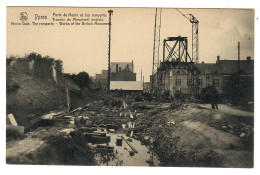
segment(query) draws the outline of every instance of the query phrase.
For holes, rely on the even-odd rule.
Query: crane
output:
[[[152,92],[154,92],[155,88],[155,75],[160,65],[159,53],[160,43],[160,36],[161,20],[161,15],[162,9],[159,9],[159,11],[156,7],[155,18],[154,34],[154,38],[153,55],[153,60],[152,77]]]
[[[197,65],[199,62],[199,38],[198,27],[199,21],[191,14],[186,15],[181,12],[180,10],[176,9],[179,13],[190,21],[192,25],[192,61],[196,63]]]
[[[192,25],[192,57],[191,61],[195,63],[197,65],[199,62],[199,36],[198,27],[199,22],[196,18],[196,17],[191,14],[186,15],[181,12],[180,10],[176,9],[179,13],[187,19],[189,20]],[[197,67],[194,67],[192,73],[190,77],[188,76],[187,78],[189,79],[187,80],[188,82],[190,78],[191,79],[191,83],[189,83],[189,86],[192,92],[192,94],[197,94],[199,91],[198,79],[199,79],[198,71]]]

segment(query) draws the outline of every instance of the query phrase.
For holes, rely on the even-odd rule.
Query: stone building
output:
[[[246,60],[240,60],[239,62],[236,60],[221,60],[219,55],[215,63],[205,63],[203,62],[196,65],[199,70],[198,82],[199,92],[204,88],[211,86],[215,86],[219,93],[225,93],[227,85],[230,84],[231,78],[233,75],[239,72],[240,78],[239,82],[245,86],[243,87],[249,86],[253,86],[254,76],[254,60],[251,59],[251,57],[247,57]],[[178,91],[184,94],[189,94],[189,83],[191,83],[191,79],[188,78],[186,70],[182,68],[173,68],[166,71],[165,84],[165,91],[169,91],[170,95],[174,95]]]

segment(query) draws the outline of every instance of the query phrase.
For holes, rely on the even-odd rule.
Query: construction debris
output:
[[[86,142],[87,147],[91,149],[95,155],[95,160],[101,165],[105,165],[113,162],[116,165],[124,165],[121,156],[125,159],[138,157],[140,159],[145,159],[138,154],[139,150],[145,151],[147,157],[144,161],[144,165],[154,165],[155,158],[157,161],[156,165],[171,166],[224,166],[222,158],[229,154],[224,155],[214,150],[222,148],[224,152],[231,150],[235,150],[251,149],[251,145],[249,141],[253,134],[252,122],[252,118],[248,117],[241,117],[218,113],[214,111],[201,108],[192,102],[186,103],[182,101],[172,101],[171,103],[157,102],[136,102],[127,100],[110,99],[95,101],[69,113],[54,112],[44,115],[41,119],[41,126],[38,131],[29,134],[34,137],[46,137],[46,133],[50,131],[65,138],[76,138],[78,137]],[[219,134],[223,137],[216,138]],[[207,130],[201,131],[206,128]],[[130,161],[124,161],[129,163]]]
[[[16,132],[21,135],[24,135],[24,126],[18,126],[18,125],[13,114],[9,114],[7,115],[6,128],[7,132]]]

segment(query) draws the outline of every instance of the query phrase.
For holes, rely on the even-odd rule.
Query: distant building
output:
[[[100,74],[96,74],[95,80],[96,79],[98,81],[102,82],[106,82],[107,81],[108,71],[109,70],[102,70],[102,73]]]
[[[134,73],[134,64],[132,59],[132,62],[111,62],[111,77],[110,90],[116,90],[131,91],[131,92],[135,91],[139,91],[139,92],[143,90],[143,83],[140,81],[136,81],[136,73]]]
[[[127,86],[130,85],[128,90],[132,89],[136,89],[141,90],[139,89],[144,87],[142,86],[140,86],[139,83],[136,82],[136,73],[134,73],[134,64],[132,59],[132,62],[111,62],[111,67],[110,79],[111,83],[110,84],[111,90],[120,89],[126,89]],[[95,85],[95,86],[102,87],[106,87],[108,71],[103,69],[101,74],[96,74]],[[125,83],[129,81],[132,81],[132,83]],[[120,84],[122,85],[120,88]]]
[[[132,59],[132,62],[111,62],[111,81],[136,81],[136,73],[134,73],[134,64]]]
[[[111,81],[136,81],[136,73],[131,72],[130,70],[125,69],[116,73],[112,72],[111,73]]]
[[[120,72],[125,69],[130,71],[133,72],[134,72],[134,64],[132,59],[132,62],[111,62],[111,73],[116,73]]]
[[[101,74],[96,74],[95,78],[93,82],[94,87],[101,88],[105,88],[107,83],[108,70],[102,70]]]
[[[111,81],[136,81],[136,73],[134,73],[134,65],[133,61],[131,62],[111,62],[111,75],[110,77]],[[96,74],[96,81],[98,81],[102,83],[105,82],[107,82],[108,70],[102,70],[102,73],[100,74]]]

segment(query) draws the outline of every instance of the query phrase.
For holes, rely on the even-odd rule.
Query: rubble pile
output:
[[[169,121],[167,117],[166,116],[169,111],[160,111],[159,109],[155,109],[149,112],[149,114],[142,116],[142,117],[137,124],[146,126],[146,129],[145,129],[141,132],[136,133],[136,136],[144,143],[149,145],[150,144],[146,142],[147,138],[148,137],[153,138],[155,139],[154,148],[154,149],[157,154],[161,159],[161,163],[162,161],[166,165],[169,163],[171,163],[181,154],[177,152],[177,150],[176,145],[180,138],[181,137],[172,137],[172,133],[174,132],[175,128],[173,123],[169,123]],[[154,114],[156,115],[151,115]]]
[[[171,104],[170,107],[163,109],[162,106],[168,106],[164,104],[159,104],[158,107],[150,110],[144,115],[137,118],[136,125],[142,125],[146,127],[145,129],[134,134],[144,143],[150,146],[149,142],[147,142],[148,138],[154,138],[154,150],[159,157],[162,164],[162,166],[191,166],[189,167],[200,166],[208,167],[214,166],[219,167],[223,166],[223,156],[217,150],[218,148],[214,144],[214,136],[212,136],[213,142],[211,139],[199,134],[199,132],[194,132],[185,126],[184,122],[199,123],[219,132],[224,132],[232,135],[240,142],[236,144],[222,145],[223,149],[239,150],[242,149],[252,149],[252,145],[250,143],[253,135],[252,118],[249,118],[226,115],[216,116],[218,114],[213,110],[201,110],[194,104],[177,103],[177,105]],[[242,143],[240,144],[241,139]],[[244,140],[244,147],[243,143]]]

